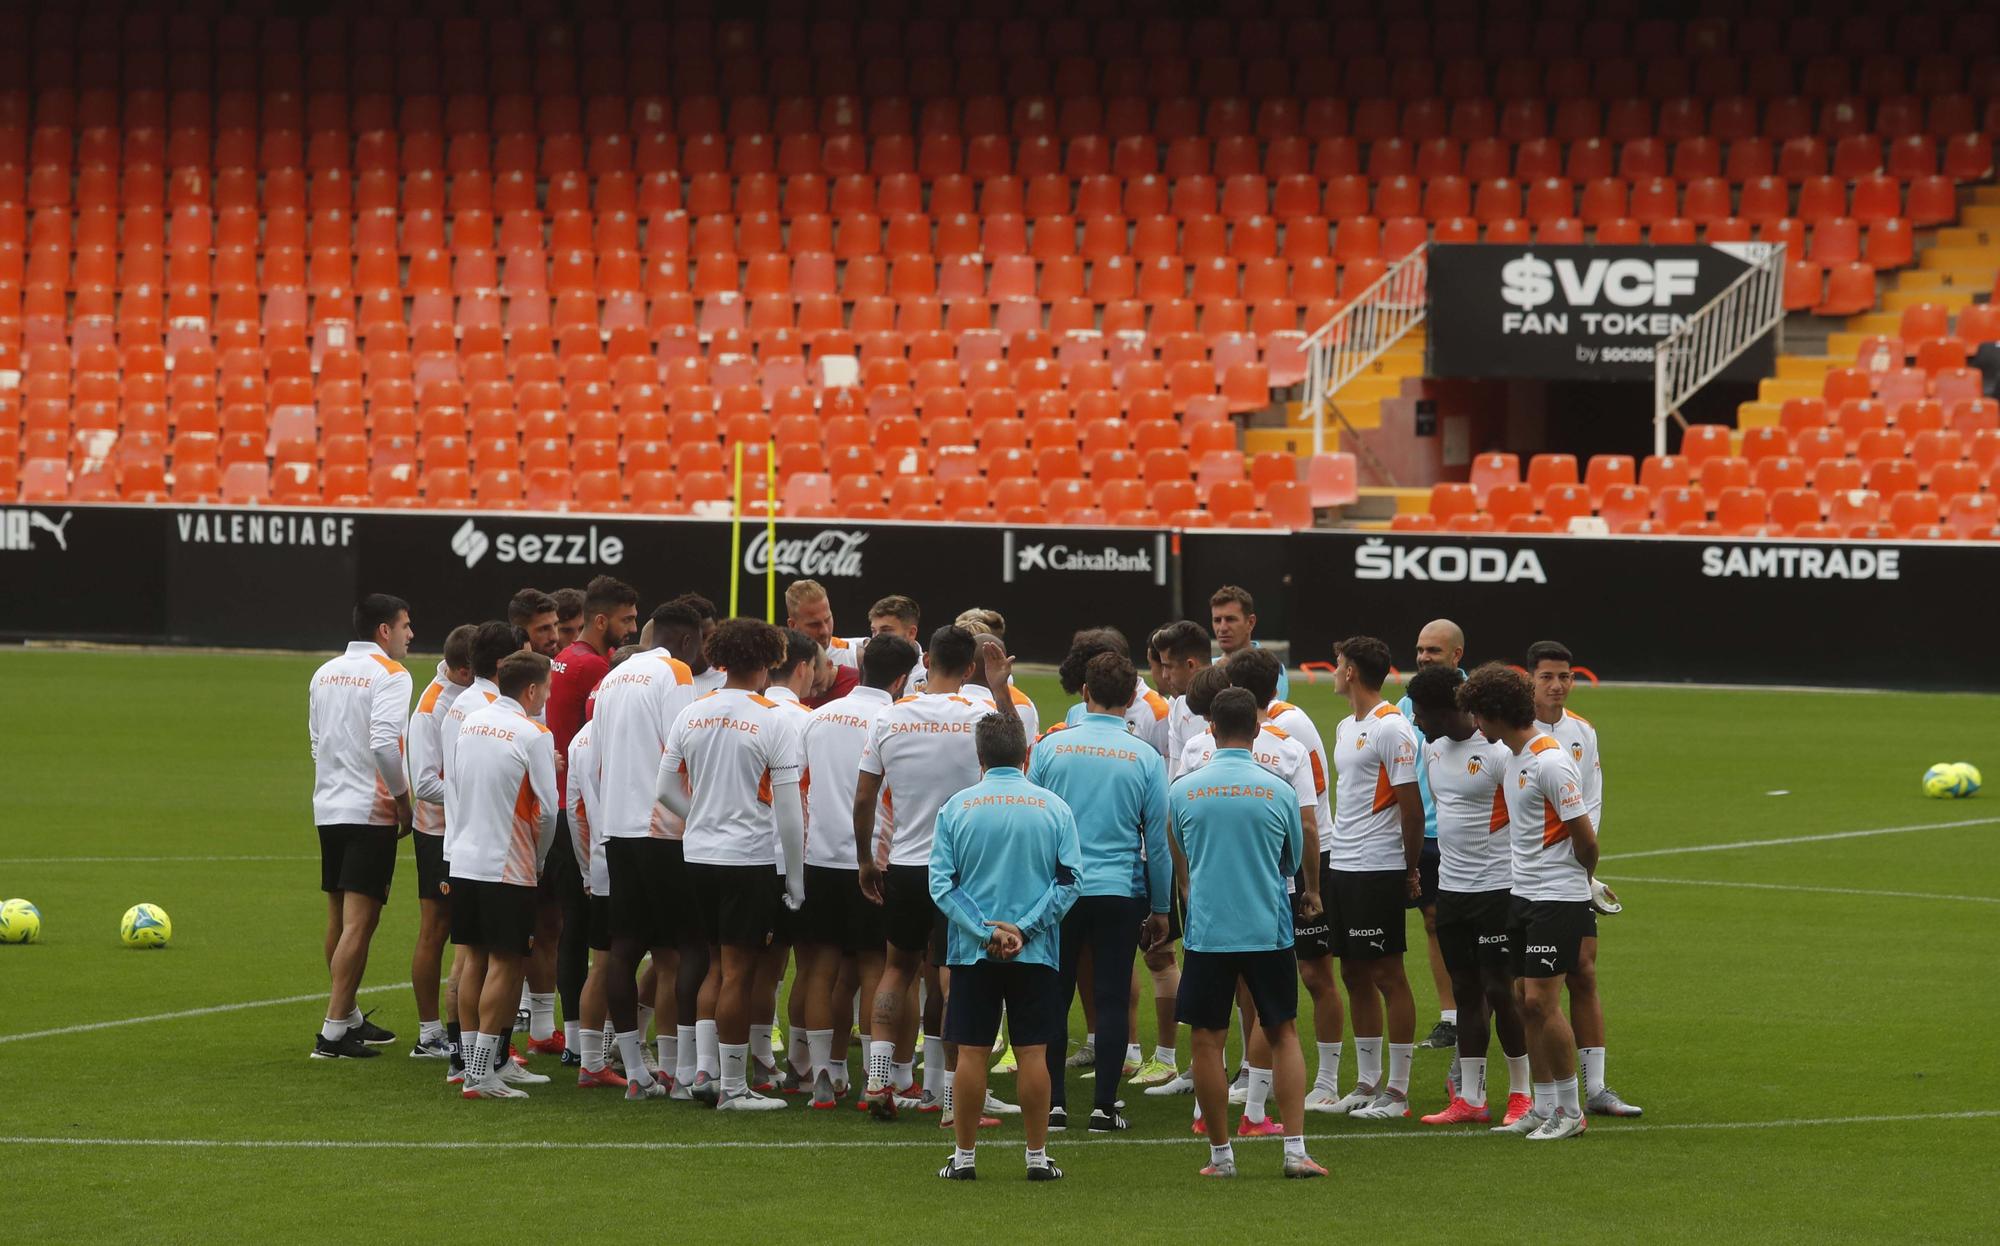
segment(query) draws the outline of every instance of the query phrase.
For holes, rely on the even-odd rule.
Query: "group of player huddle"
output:
[[[958,1141],[941,1177],[971,1179],[978,1129],[1022,1113],[1030,1179],[1057,1179],[1045,1137],[1068,1126],[1064,1068],[1093,1066],[1092,1132],[1124,1131],[1120,1081],[1154,1095],[1195,1094],[1194,1129],[1212,1143],[1207,1176],[1235,1175],[1226,1105],[1243,1104],[1237,1136],[1283,1135],[1286,1176],[1324,1175],[1304,1150],[1304,1112],[1407,1118],[1416,1017],[1403,966],[1406,907],[1422,907],[1444,1014],[1427,1045],[1455,1045],[1446,1106],[1425,1124],[1486,1122],[1489,1025],[1507,1058],[1509,1087],[1499,1131],[1547,1141],[1581,1134],[1588,1112],[1636,1116],[1603,1082],[1603,1023],[1596,982],[1596,915],[1616,902],[1593,878],[1602,783],[1594,729],[1568,710],[1570,653],[1543,641],[1520,667],[1459,668],[1464,636],[1446,620],[1425,627],[1401,707],[1382,699],[1391,651],[1369,636],[1336,645],[1335,691],[1350,703],[1328,747],[1308,714],[1284,700],[1285,667],[1251,640],[1255,604],[1237,587],[1213,594],[1211,624],[1174,621],[1146,637],[1144,679],[1115,628],[1077,632],[1059,675],[1077,704],[1046,732],[1012,678],[1001,616],[970,609],[919,644],[918,604],[892,595],[871,608],[869,637],[838,638],[824,588],[801,580],[786,591],[787,627],[732,617],[693,593],[659,605],[641,627],[635,590],[602,576],[580,593],[522,590],[503,621],[457,627],[412,715],[407,604],[373,595],[355,609],[355,643],[315,674],[309,700],[332,996],[313,1056],[367,1058],[395,1039],[353,1004],[402,836],[414,831],[421,918],[411,975],[421,1030],[410,1055],[444,1060],[465,1098],[516,1099],[541,1082],[513,1041],[577,1067],[577,1084],[746,1112],[847,1102],[850,1035],[860,1032],[866,1078],[854,1105],[883,1119],[933,1111]],[[1139,951],[1152,979],[1160,1036],[1149,1060],[1135,1042]],[[1319,1070],[1308,1091],[1295,1021],[1300,980],[1311,998]],[[989,1051],[1017,1076],[1017,1106],[987,1090]],[[1092,1032],[1068,1060],[1068,1010],[1080,987]],[[1222,1065],[1232,1008],[1240,1014],[1243,1064],[1232,1084]],[[782,1054],[771,1041],[787,965],[794,971]],[[1352,1027],[1357,1079],[1341,1093],[1342,1034]],[[1179,1024],[1189,1025],[1195,1054],[1184,1071],[1175,1052]],[[441,1013],[438,987],[446,941],[455,948]]]

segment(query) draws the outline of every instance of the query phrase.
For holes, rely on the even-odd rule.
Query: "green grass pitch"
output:
[[[1612,1085],[1648,1110],[1643,1122],[1603,1121],[1562,1149],[1425,1126],[1309,1118],[1310,1143],[1332,1181],[1282,1183],[1275,1143],[1245,1143],[1237,1183],[1201,1183],[1202,1144],[1186,1132],[1191,1100],[1128,1096],[1135,1133],[1107,1143],[1073,1132],[1051,1143],[1071,1180],[1049,1188],[1022,1181],[1017,1120],[989,1133],[977,1185],[945,1185],[933,1176],[949,1144],[928,1116],[881,1126],[852,1111],[720,1118],[687,1104],[633,1104],[559,1080],[521,1104],[468,1103],[445,1091],[439,1064],[405,1059],[405,1044],[368,1063],[307,1060],[324,982],[304,718],[306,679],[317,657],[11,652],[0,655],[7,779],[0,896],[26,896],[44,912],[44,943],[0,949],[0,1221],[16,1241],[165,1240],[525,1241],[645,1235],[671,1241],[1012,1242],[1041,1233],[1106,1241],[1549,1240],[1773,1241],[1992,1240],[2000,1154],[2000,1055],[1988,972],[2000,947],[2000,815],[1991,792],[1960,803],[1923,800],[1917,779],[1932,761],[1971,759],[1999,778],[2000,697],[1582,688],[1573,702],[1602,732],[1607,795],[1603,869],[1628,906],[1604,924],[1601,951]],[[415,910],[408,849],[366,980],[365,1006],[408,1040],[416,1028],[405,979]],[[164,905],[175,923],[171,949],[141,954],[117,945],[118,915],[142,899]],[[1420,1113],[1440,1107],[1445,1053],[1419,1051],[1412,1098]],[[1296,698],[1330,731],[1339,710],[1329,688],[1296,684]],[[1427,970],[1411,955],[1423,1033],[1434,1015]],[[1048,722],[1062,711],[1052,679],[1027,678]]]

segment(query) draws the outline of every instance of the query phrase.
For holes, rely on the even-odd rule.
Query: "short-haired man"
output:
[[[419,926],[411,964],[411,982],[421,1031],[410,1054],[414,1058],[448,1059],[454,1054],[451,1032],[439,1017],[439,986],[443,948],[449,936],[448,876],[443,855],[445,783],[439,746],[441,730],[459,694],[473,683],[472,649],[477,627],[466,623],[448,633],[435,677],[421,696],[409,722],[406,751],[413,808],[413,848],[418,874]]]
[[[1208,632],[1192,620],[1181,620],[1156,629],[1149,641],[1149,647],[1159,662],[1159,691],[1169,699],[1166,759],[1171,770],[1184,750],[1188,739],[1205,728],[1186,707],[1186,695],[1189,683],[1197,672],[1208,667],[1212,660],[1212,642]]]
[[[1259,647],[1254,637],[1257,618],[1254,598],[1248,590],[1236,585],[1226,585],[1214,592],[1210,597],[1211,625],[1216,642],[1225,659],[1244,649]],[[1289,693],[1289,675],[1281,663],[1277,699],[1287,700]]]
[[[1415,1021],[1414,1002],[1404,971],[1406,901],[1419,896],[1424,813],[1416,781],[1416,736],[1407,719],[1380,695],[1392,661],[1385,643],[1362,635],[1336,644],[1335,691],[1346,698],[1353,713],[1338,724],[1332,756],[1336,777],[1332,836],[1328,847],[1325,895],[1332,941],[1347,991],[1357,1057],[1357,1087],[1334,1107],[1362,1120],[1407,1117]],[[1390,1064],[1385,1085],[1381,1062],[1385,1032]]]
[[[684,847],[688,880],[711,959],[702,995],[713,1000],[721,1073],[717,1110],[756,1111],[784,1108],[784,1100],[753,1092],[748,1082],[749,1036],[758,955],[770,940],[780,903],[795,911],[803,900],[804,814],[799,790],[802,777],[793,712],[764,696],[771,668],[785,659],[785,633],[759,620],[736,618],[720,623],[704,644],[710,665],[725,672],[725,687],[685,707],[674,722],[659,762],[656,791],[660,803],[685,821]]]
[[[809,1057],[805,1049],[804,996],[795,989],[788,1004],[789,1057],[782,1068],[773,1047],[777,997],[786,976],[786,967],[798,938],[803,902],[799,911],[780,905],[774,914],[772,935],[757,961],[750,1032],[750,1075],[753,1090],[779,1090],[787,1094],[801,1094],[810,1078]],[[786,647],[782,659],[771,667],[764,695],[790,714],[797,762],[802,776],[801,799],[805,791],[804,732],[811,714],[802,701],[810,692],[823,651],[818,642],[797,628],[784,628]]]
[[[1560,742],[1576,766],[1582,779],[1587,813],[1595,833],[1601,833],[1602,773],[1597,731],[1591,723],[1566,707],[1575,682],[1571,650],[1557,641],[1540,641],[1529,647],[1525,663],[1534,687],[1537,728]],[[1582,943],[1577,966],[1566,978],[1571,1020],[1576,1037],[1587,1112],[1596,1115],[1634,1117],[1644,1114],[1642,1108],[1627,1103],[1606,1084],[1606,1033],[1597,974],[1597,939],[1594,934]],[[1612,900],[1617,899],[1602,883],[1595,883]]]
[[[559,652],[574,643],[585,627],[585,592],[570,585],[556,590],[551,596],[557,603],[557,619]]]
[[[1304,1070],[1296,1029],[1298,981],[1293,947],[1293,913],[1286,886],[1300,868],[1304,850],[1303,825],[1295,793],[1252,759],[1249,750],[1259,731],[1259,706],[1249,692],[1231,688],[1216,694],[1209,716],[1218,749],[1207,764],[1175,781],[1169,788],[1170,832],[1185,862],[1188,914],[1178,1018],[1192,1028],[1196,1093],[1203,1110],[1212,1156],[1202,1175],[1227,1179],[1237,1173],[1226,1113],[1228,1087],[1222,1058],[1238,982],[1246,984],[1271,1049],[1275,1087],[1283,1120],[1283,1172],[1289,1178],[1323,1177],[1327,1172],[1304,1151]]]
[[[1070,649],[1058,669],[1059,684],[1071,696],[1082,697],[1088,663],[1100,654],[1113,653],[1130,660],[1130,643],[1117,628],[1105,626],[1080,630],[1073,635]],[[1137,683],[1137,694],[1124,715],[1128,730],[1166,757],[1170,703],[1141,679]],[[1084,703],[1081,699],[1067,711],[1064,722],[1051,731],[1076,725],[1087,713]]]
[[[828,595],[823,585],[811,579],[801,579],[791,583],[785,590],[786,626],[803,633],[824,649],[833,667],[833,682],[822,691],[810,693],[802,699],[807,708],[815,708],[847,695],[859,684],[858,660],[859,649],[854,643],[835,634],[835,622]]]
[[[1508,936],[1517,1003],[1526,1032],[1533,1082],[1534,1109],[1513,1123],[1495,1129],[1541,1141],[1562,1139],[1582,1134],[1586,1128],[1577,1080],[1574,1031],[1561,1006],[1565,976],[1577,968],[1583,942],[1595,936],[1596,915],[1591,902],[1591,875],[1598,858],[1598,844],[1588,813],[1581,775],[1563,745],[1536,728],[1532,685],[1518,672],[1496,663],[1479,667],[1458,690],[1456,698],[1488,739],[1506,745],[1510,755],[1502,781],[1512,853],[1511,899]]]
[[[982,1102],[986,1093],[986,1053],[996,1037],[1004,1008],[1020,1058],[1018,1085],[1024,1117],[1028,1179],[1054,1181],[1063,1175],[1045,1153],[1049,1118],[1048,1051],[1058,1052],[1067,1021],[1067,1002],[1056,980],[1065,940],[1060,926],[1076,898],[1083,867],[1076,820],[1061,797],[1023,777],[1028,742],[1016,716],[995,710],[979,719],[974,735],[981,780],[949,797],[938,811],[927,869],[930,896],[950,923],[945,963],[951,967],[953,980],[944,1033],[959,1053],[955,1075],[970,1103]],[[975,1110],[955,1119],[955,1149],[940,1178],[974,1180],[979,1114]]]
[[[695,697],[695,676],[683,653],[698,661],[702,619],[693,609],[669,603],[656,608],[648,623],[655,644],[626,660],[597,684],[592,746],[598,769],[598,805],[592,820],[593,833],[602,840],[609,894],[606,1005],[626,1075],[628,1100],[660,1098],[676,1092],[691,1096],[696,1078],[693,985],[677,992],[673,972],[694,973],[696,986],[706,966],[699,951],[689,957],[689,944],[695,942],[683,853],[681,819],[669,815],[656,800],[659,761],[673,723]],[[667,1038],[672,1019],[659,1017],[662,1080],[653,1078],[643,1063],[644,1024],[636,981],[639,962],[649,950],[653,955],[656,990],[648,1008],[672,999],[686,1026]]]
[[[551,595],[533,588],[523,588],[507,603],[508,622],[525,635],[527,647],[532,651],[552,658],[561,652],[558,604]]]
[[[962,612],[954,622],[982,639],[980,646],[985,677],[980,687],[968,686],[969,695],[985,694],[997,704],[1010,706],[1021,720],[1027,739],[1033,742],[1040,734],[1039,711],[1032,699],[1014,685],[1012,678],[1013,657],[1007,654],[1005,645],[1006,621],[998,610],[974,607]],[[1003,677],[1005,683],[997,687],[992,684]]]
[[[1430,778],[1439,855],[1435,932],[1462,1007],[1455,1030],[1457,1049],[1452,1099],[1443,1111],[1423,1117],[1423,1124],[1487,1123],[1487,1063],[1489,1015],[1507,1061],[1511,1085],[1503,1123],[1510,1123],[1531,1109],[1528,1060],[1522,1028],[1515,1008],[1507,942],[1512,864],[1510,845],[1498,832],[1506,830],[1506,810],[1498,789],[1510,755],[1503,746],[1487,741],[1455,700],[1464,675],[1453,665],[1438,661],[1424,666],[1408,681],[1406,702],[1425,741],[1422,748]]]
[[[559,1037],[553,1029],[553,996],[545,992],[531,992],[529,1050],[563,1055],[565,1065],[581,1059],[570,1051],[580,1037],[581,992],[588,973],[588,915],[579,862],[574,856],[564,812],[543,874],[541,906],[530,974],[545,981],[552,975],[561,998],[565,1025]],[[585,722],[587,700],[610,669],[608,656],[637,629],[637,590],[610,576],[597,576],[579,596],[580,629],[552,663],[552,688],[546,715],[559,756],[567,758],[573,738]],[[558,766],[558,788],[567,809],[567,766]],[[561,932],[552,942],[545,935],[553,925]],[[551,921],[550,907],[554,907],[560,921]]]
[[[900,696],[916,658],[915,648],[899,636],[885,636],[870,644],[861,656],[861,687],[813,712],[803,733],[806,769],[813,778],[807,788],[806,893],[798,951],[799,975],[793,991],[805,995],[805,1027],[813,1097],[810,1106],[821,1111],[835,1108],[846,1089],[846,1038],[850,1032],[848,1008],[853,992],[838,993],[843,959],[853,958],[863,998],[872,1001],[872,987],[881,975],[884,942],[883,909],[865,901],[855,880],[857,863],[853,847],[853,808],[861,755],[876,719]]]
[[[1094,963],[1105,970],[1094,977],[1097,1025],[1095,1102],[1088,1126],[1093,1133],[1130,1128],[1117,1109],[1118,1087],[1129,1037],[1130,965],[1141,942],[1147,949],[1168,940],[1173,870],[1166,840],[1165,761],[1153,749],[1136,747],[1124,720],[1138,687],[1137,673],[1127,658],[1107,651],[1088,662],[1083,689],[1087,714],[1074,726],[1049,738],[1034,754],[1028,780],[1061,796],[1074,814],[1084,857],[1079,896],[1063,923],[1059,986],[1064,1016],[1075,987],[1081,948],[1090,947]],[[1061,1045],[1047,1051],[1052,1088],[1051,1128],[1067,1127]]]
[[[1429,777],[1425,733],[1418,727],[1418,785],[1425,816],[1425,841],[1420,865],[1421,895],[1411,906],[1420,909],[1424,922],[1432,975],[1440,1009],[1440,1018],[1418,1047],[1448,1050],[1456,1045],[1457,1008],[1453,980],[1443,958],[1436,929],[1436,919],[1440,852],[1437,809]],[[1416,650],[1416,667],[1418,671],[1441,665],[1464,675],[1460,666],[1466,645],[1462,629],[1449,619],[1432,620],[1420,630]],[[1406,695],[1398,703],[1398,710],[1415,725],[1416,721],[1410,696]],[[1455,1096],[1457,1088],[1455,1078],[1450,1085]]]
[[[471,1031],[462,1095],[467,1099],[525,1098],[527,1094],[503,1079],[505,1031],[512,1019],[535,920],[537,876],[555,835],[557,801],[553,735],[535,719],[549,695],[550,662],[538,653],[520,653],[501,661],[496,675],[499,698],[468,716],[461,725],[453,770],[446,778],[456,812],[450,846],[452,938],[465,955],[460,988],[460,1024]]]
[[[382,593],[364,596],[352,614],[354,641],[316,671],[309,685],[309,736],[315,772],[313,811],[321,848],[321,886],[329,905],[324,950],[330,981],[329,1004],[311,1054],[316,1059],[376,1057],[374,1047],[394,1042],[394,1034],[371,1023],[355,1005],[372,938],[393,879],[397,840],[412,831],[413,813],[403,755],[403,737],[409,715],[412,681],[402,662],[413,636],[407,602]]]
[[[877,717],[860,758],[852,821],[859,887],[866,898],[885,909],[886,963],[874,998],[865,1100],[877,1119],[893,1119],[897,1109],[893,1056],[909,985],[928,957],[933,966],[943,963],[944,919],[930,896],[928,866],[938,810],[950,795],[977,782],[978,760],[973,743],[974,723],[996,707],[992,701],[960,695],[977,664],[976,638],[962,628],[947,625],[932,635],[926,691],[901,698]],[[885,789],[892,790],[889,864],[886,873],[876,866],[877,805]],[[956,1056],[946,1050],[941,1034],[926,1034],[926,1068],[946,1069]],[[949,1101],[951,1074],[941,1077],[940,1097]]]

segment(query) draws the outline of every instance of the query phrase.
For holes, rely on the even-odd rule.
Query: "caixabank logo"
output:
[[[1076,534],[1017,533],[1009,529],[1002,543],[1002,582],[1011,583],[1024,576],[1042,573],[1069,574],[1143,574],[1158,584],[1164,584],[1167,562],[1164,533],[1092,540]]]

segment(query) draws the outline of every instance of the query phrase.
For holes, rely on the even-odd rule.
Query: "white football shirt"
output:
[[[681,838],[681,824],[655,799],[660,760],[670,730],[679,714],[696,699],[695,680],[685,663],[673,658],[667,649],[659,647],[629,657],[602,680],[595,693],[594,744],[599,774],[598,803],[593,815],[593,831],[602,838]]]
[[[807,865],[851,870],[857,870],[853,826],[853,808],[861,758],[876,718],[893,703],[888,691],[863,686],[811,713],[802,736],[806,760]]]
[[[1316,824],[1322,859],[1327,855],[1332,841],[1334,799],[1332,770],[1322,736],[1312,718],[1296,705],[1275,699],[1265,711],[1266,721],[1277,727],[1308,750],[1314,770],[1314,782],[1320,798],[1315,810]]]
[[[1436,810],[1440,889],[1457,893],[1476,893],[1510,889],[1512,879],[1511,845],[1506,835],[1510,815],[1499,789],[1511,754],[1503,744],[1489,743],[1476,732],[1466,740],[1432,739],[1424,746],[1428,776]]]
[[[454,768],[448,780],[450,800],[456,809],[448,853],[453,877],[533,888],[554,833],[560,797],[556,785],[553,735],[548,728],[530,718],[518,702],[503,696],[468,716],[460,726]]]
[[[1393,788],[1416,783],[1416,733],[1395,705],[1384,701],[1363,717],[1345,716],[1337,728],[1332,763],[1337,775],[1329,863],[1333,868],[1350,872],[1407,870],[1399,809]]]
[[[764,696],[726,687],[688,704],[674,723],[656,769],[655,782],[675,774],[684,776],[691,799],[684,835],[684,859],[691,864],[776,866],[781,860],[771,802],[775,787],[801,779],[796,712]]]
[[[440,662],[436,676],[420,698],[409,724],[406,740],[406,758],[413,801],[414,829],[419,833],[442,837],[444,831],[444,782],[440,750],[441,732],[451,708],[464,688],[448,679],[444,663]]]
[[[403,756],[403,738],[409,715],[412,681],[406,669],[371,641],[356,641],[316,671],[309,686],[309,737],[314,765],[313,813],[316,825],[394,826],[397,821],[395,798],[409,791]]]
[[[859,771],[883,776],[881,800],[888,805],[892,829],[889,864],[928,867],[937,812],[949,797],[981,780],[973,732],[979,719],[998,710],[993,700],[951,694],[925,693],[900,699],[878,714],[859,761]]]
[[[1591,897],[1588,874],[1576,859],[1565,822],[1588,813],[1580,775],[1564,746],[1548,735],[1538,735],[1509,760],[1502,786],[1508,809],[1512,859],[1511,893],[1527,900],[1588,901]]]
[[[1587,720],[1565,709],[1561,721],[1555,724],[1536,722],[1537,729],[1555,738],[1569,754],[1580,775],[1587,809],[1593,828],[1601,834],[1602,778],[1598,736],[1594,726]]]

